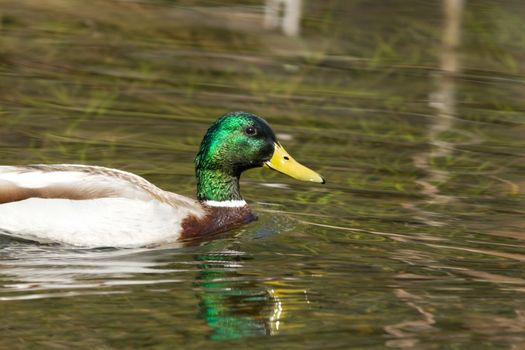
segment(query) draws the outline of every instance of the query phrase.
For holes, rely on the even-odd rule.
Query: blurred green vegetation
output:
[[[0,153],[3,164],[52,163],[85,163],[114,167],[138,173],[163,188],[193,197],[195,189],[193,158],[207,126],[219,116],[231,110],[248,110],[266,118],[294,157],[327,177],[325,187],[296,182],[266,170],[252,170],[242,178],[243,193],[262,217],[258,222],[233,234],[248,237],[242,246],[257,257],[243,277],[256,279],[238,294],[205,291],[208,284],[202,281],[153,297],[144,289],[129,297],[45,301],[42,309],[52,312],[36,316],[54,319],[49,324],[69,342],[76,341],[75,324],[68,322],[79,313],[90,322],[101,323],[100,306],[110,308],[123,325],[111,324],[117,330],[108,341],[112,347],[125,336],[129,320],[135,341],[148,345],[149,338],[139,328],[160,326],[163,333],[152,344],[188,341],[169,327],[179,308],[195,316],[193,287],[201,297],[201,314],[222,311],[219,323],[225,330],[239,303],[249,309],[252,294],[265,309],[275,297],[265,293],[276,285],[293,285],[288,297],[297,325],[322,323],[330,338],[337,331],[383,345],[384,333],[382,326],[422,316],[407,300],[382,291],[385,286],[412,286],[397,276],[416,276],[415,293],[432,284],[432,297],[427,310],[439,309],[443,332],[472,327],[482,333],[483,318],[501,314],[512,324],[522,293],[495,290],[486,274],[454,290],[470,269],[482,268],[514,278],[524,276],[520,251],[523,237],[525,117],[525,36],[525,4],[518,0],[490,0],[466,1],[461,30],[462,42],[457,51],[462,68],[455,78],[455,113],[447,129],[434,134],[441,118],[433,96],[440,92],[442,34],[445,23],[441,2],[414,0],[366,1],[352,0],[303,1],[302,36],[291,39],[276,31],[262,29],[262,1],[162,1],[0,0]],[[5,314],[20,314],[11,333],[24,328],[31,304],[8,304]],[[488,304],[478,303],[472,294],[510,303],[483,313]],[[289,327],[289,345],[301,346],[303,337],[300,328]],[[304,300],[303,290],[313,290],[313,301],[323,306],[316,309]],[[286,232],[263,240],[251,240],[262,232]],[[257,310],[242,317],[260,320],[268,310]],[[475,308],[472,322],[466,326],[461,317]],[[207,333],[210,325],[193,324],[197,332]],[[165,308],[173,299],[180,301],[175,310]],[[227,247],[232,237],[210,246]],[[45,342],[45,328],[33,330]],[[106,346],[90,338],[92,346]],[[229,271],[232,280],[243,276]],[[209,345],[203,335],[198,345]]]
[[[169,1],[165,2],[77,1],[2,1],[0,49],[0,96],[1,102],[0,135],[3,163],[74,162],[93,163],[132,170],[188,195],[193,193],[193,156],[208,124],[226,111],[239,109],[252,111],[269,119],[277,133],[293,134],[289,149],[312,167],[329,173],[329,188],[293,192],[296,202],[347,203],[347,194],[366,193],[421,197],[417,180],[426,174],[413,163],[413,156],[428,149],[427,129],[435,112],[428,100],[437,87],[443,18],[440,3],[393,1],[386,12],[385,5],[367,1],[304,2],[301,39],[286,38],[274,31],[262,31],[262,3],[254,1],[238,1],[227,6],[216,1]],[[435,159],[433,166],[452,175],[437,187],[456,195],[502,195],[502,184],[495,175],[513,183],[520,180],[524,169],[515,158],[523,144],[523,83],[520,78],[525,42],[519,19],[524,7],[513,3],[493,5],[466,4],[460,52],[464,68],[458,80],[458,113],[454,127],[438,137],[457,149],[445,159]],[[297,187],[301,186],[273,174],[254,172],[246,177],[248,182],[283,181]],[[510,153],[509,157],[489,156],[494,148],[499,153]],[[471,174],[477,180],[466,186],[464,176]],[[384,210],[399,212],[396,200]],[[361,202],[352,212],[363,210]],[[249,194],[257,199],[261,193]]]

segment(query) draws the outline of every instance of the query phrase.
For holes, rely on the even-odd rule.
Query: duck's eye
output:
[[[251,126],[250,126],[245,129],[245,131],[246,135],[253,136],[257,134],[257,129],[255,127]]]

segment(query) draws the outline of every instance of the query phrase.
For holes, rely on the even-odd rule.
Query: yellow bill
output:
[[[275,149],[272,157],[269,161],[265,162],[264,166],[272,169],[287,175],[295,179],[303,181],[310,181],[318,183],[325,183],[325,181],[319,174],[312,170],[302,165],[293,159],[278,142],[274,143]]]

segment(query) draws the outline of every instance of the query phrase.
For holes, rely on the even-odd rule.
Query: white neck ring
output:
[[[238,208],[246,206],[247,204],[245,200],[236,200],[218,201],[208,200],[203,202],[203,204],[212,207],[219,207],[234,208]]]

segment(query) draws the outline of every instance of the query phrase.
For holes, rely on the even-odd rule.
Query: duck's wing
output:
[[[201,217],[204,211],[197,202],[182,196],[163,191],[137,175],[113,169],[92,166],[70,165],[37,165],[24,167],[0,167],[0,234],[42,242],[56,242],[86,247],[138,247],[175,241],[180,237],[183,219],[192,216]]]
[[[162,190],[143,178],[134,174],[116,169],[94,166],[61,164],[57,165],[5,166],[0,166],[0,204],[13,202],[33,198],[84,200],[103,198],[122,198],[146,201],[156,200],[174,207],[184,207],[191,210],[201,211],[198,202],[189,198]]]

